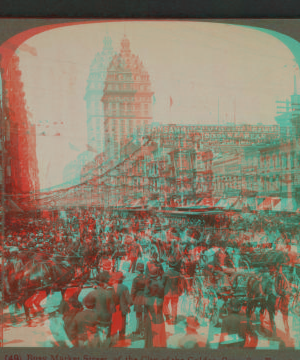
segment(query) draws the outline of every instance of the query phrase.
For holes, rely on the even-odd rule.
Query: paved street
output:
[[[24,311],[13,307],[4,309],[4,347],[52,347],[65,346],[65,339],[60,330],[63,326],[62,317],[57,311],[62,298],[59,292],[50,295],[41,302],[43,311],[37,314],[30,324],[26,324]],[[192,314],[194,310],[192,298],[184,294],[180,299],[178,307],[178,316],[179,320],[176,325],[171,325],[166,322],[167,344],[168,348],[179,348],[178,342],[185,334],[185,317]],[[298,338],[300,327],[300,318],[290,315],[289,320],[291,339],[286,339],[282,320],[282,316],[279,312],[276,316],[277,336],[283,340],[287,346],[295,346],[296,350],[300,348],[300,344]],[[126,340],[118,343],[114,346],[119,346],[133,348],[144,348],[144,340],[135,337],[131,334],[136,330],[136,321],[135,314],[132,307],[130,314],[127,317]],[[202,319],[201,326],[197,331],[200,339],[206,343],[209,337],[210,348],[215,348],[219,347],[220,327],[209,326],[209,319]],[[261,335],[258,331],[259,323],[257,322],[258,345],[256,349],[279,349],[279,341],[271,340]],[[127,274],[124,284],[130,289],[135,274]],[[82,301],[86,294],[92,290],[91,288],[82,290],[79,296],[79,301]],[[15,319],[10,315],[15,313]]]

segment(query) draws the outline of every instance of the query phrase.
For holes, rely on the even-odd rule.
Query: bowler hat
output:
[[[108,283],[108,282],[110,278],[110,274],[106,271],[102,271],[104,272],[100,272],[98,275],[97,279],[99,283]]]
[[[239,313],[241,309],[241,303],[236,299],[232,299],[229,304],[228,308],[230,312]]]
[[[176,268],[180,267],[180,263],[173,257],[171,258],[170,258],[169,262],[169,266],[173,268]]]
[[[157,266],[153,264],[150,264],[149,267],[149,275],[151,278],[155,278],[159,276],[159,270]]]
[[[144,271],[144,264],[140,262],[139,262],[136,267],[136,270],[142,272]]]
[[[110,271],[112,266],[112,264],[110,260],[108,259],[106,260],[104,260],[103,263],[103,270],[108,271]]]
[[[94,295],[91,293],[90,293],[86,295],[83,300],[83,304],[86,308],[90,309],[94,309],[96,303],[96,299]]]

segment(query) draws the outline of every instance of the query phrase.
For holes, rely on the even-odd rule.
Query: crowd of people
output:
[[[126,339],[127,315],[133,311],[136,317],[136,329],[133,334],[137,338],[144,339],[145,347],[167,347],[166,324],[175,326],[178,322],[178,305],[180,297],[185,294],[192,298],[195,290],[195,278],[204,260],[206,267],[222,274],[229,268],[239,271],[242,252],[251,245],[254,249],[268,246],[290,253],[298,243],[297,234],[286,233],[280,229],[258,227],[259,223],[244,230],[240,223],[230,229],[193,226],[189,227],[171,224],[167,218],[160,218],[144,211],[141,215],[123,216],[119,214],[96,209],[69,209],[60,213],[49,213],[38,216],[31,214],[11,217],[7,219],[2,251],[5,259],[4,268],[4,301],[9,305],[13,298],[15,302],[22,299],[26,305],[25,313],[29,322],[32,313],[40,311],[40,302],[54,290],[61,290],[62,300],[59,308],[63,321],[63,327],[69,346],[80,346],[109,347]],[[186,314],[186,336],[179,341],[182,347],[202,347],[208,344],[196,333],[199,326],[195,307]],[[87,283],[91,284],[91,290],[80,303],[78,296]],[[236,330],[244,340],[243,345],[254,346],[255,342],[247,342],[248,327],[246,331]],[[225,319],[222,324],[222,332],[230,333],[232,326]],[[229,307],[231,314],[236,314],[237,305],[233,298]],[[58,281],[54,274],[63,274],[65,281]],[[33,289],[34,285],[39,291],[28,292],[24,287]],[[72,275],[66,277],[66,272]]]

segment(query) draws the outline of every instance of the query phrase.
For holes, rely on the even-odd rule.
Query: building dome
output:
[[[111,37],[107,35],[108,36],[105,36],[103,41],[104,49],[111,49],[112,51],[112,41]]]
[[[104,144],[104,115],[102,110],[101,101],[103,94],[103,90],[107,73],[107,68],[111,61],[114,55],[112,44],[112,40],[110,36],[106,35],[103,39],[103,47],[101,53],[97,52],[91,64],[89,75],[87,80],[86,93],[84,98],[86,102],[87,118],[88,146],[97,150],[97,152],[102,152]]]
[[[124,37],[121,42],[121,52],[124,51],[130,51],[130,43],[127,37],[126,36],[125,34]]]

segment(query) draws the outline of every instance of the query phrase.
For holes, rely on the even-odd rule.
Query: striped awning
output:
[[[293,212],[297,212],[298,210],[297,211],[298,206],[296,200],[292,198],[282,198],[280,202],[275,205],[272,210],[275,211]]]
[[[259,205],[258,204],[257,210],[272,210],[274,209],[280,204],[281,200],[280,198],[268,197]]]
[[[205,198],[198,204],[197,204],[199,207],[208,208],[214,207],[219,200],[219,198]]]

